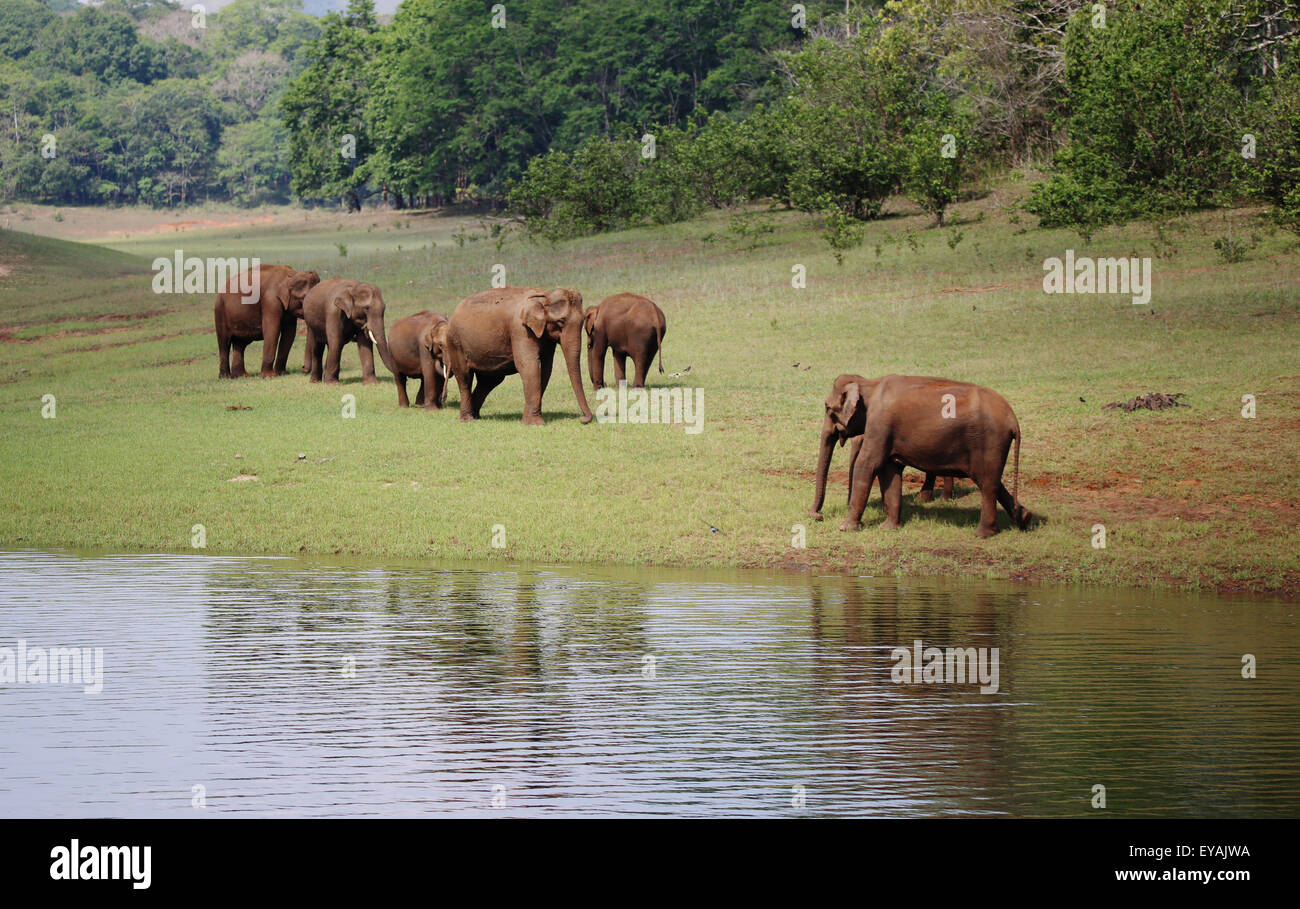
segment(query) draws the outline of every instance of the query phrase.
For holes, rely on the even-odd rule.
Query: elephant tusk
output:
[[[372,343],[377,344],[375,337],[370,329],[367,329],[367,332],[366,332]]]

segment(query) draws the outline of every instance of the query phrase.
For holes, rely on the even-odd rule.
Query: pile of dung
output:
[[[1186,396],[1182,393],[1170,394],[1153,392],[1137,396],[1123,402],[1113,402],[1103,406],[1102,410],[1121,409],[1128,413],[1138,409],[1159,410],[1175,407],[1187,407],[1191,406],[1177,400]]]

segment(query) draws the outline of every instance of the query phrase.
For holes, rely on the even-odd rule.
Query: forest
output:
[[[250,206],[297,201],[311,205],[430,207],[467,203],[509,208],[533,235],[551,239],[689,218],[704,210],[763,201],[818,214],[832,249],[853,246],[888,196],[904,193],[943,225],[944,212],[963,190],[1008,167],[1032,166],[1046,172],[1024,207],[1044,224],[1082,227],[1257,200],[1290,227],[1300,222],[1300,89],[1294,48],[1300,20],[1286,0],[1174,0],[1161,4],[1067,0],[908,0],[786,3],[769,0],[536,0],[492,5],[478,0],[405,0],[391,18],[377,16],[372,0],[352,0],[345,11],[318,18],[304,12],[301,0],[238,0],[205,15],[171,0],[110,0],[88,7],[66,0],[5,0],[0,18],[0,199],[75,205],[185,206],[216,200]]]

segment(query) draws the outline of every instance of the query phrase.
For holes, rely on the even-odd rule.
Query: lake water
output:
[[[971,582],[546,567],[365,566],[293,559],[0,553],[0,647],[18,673],[0,686],[0,816],[556,816],[667,815],[680,816],[1296,816],[1300,810],[1300,622],[1296,603],[1121,591],[1090,591]],[[924,646],[982,648],[989,668],[997,647],[998,690],[981,693],[979,682],[896,682],[896,651],[921,639]],[[20,640],[33,667],[33,648],[102,648],[102,692],[47,682],[15,665]],[[1256,678],[1241,675],[1246,653],[1256,660]],[[1096,786],[1105,786],[1105,809],[1091,807]]]

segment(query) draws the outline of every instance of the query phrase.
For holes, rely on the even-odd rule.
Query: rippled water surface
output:
[[[774,816],[1093,815],[1094,786],[1103,786],[1110,815],[1252,816],[1300,814],[1300,621],[1295,603],[1123,592],[1083,592],[956,582],[556,568],[365,567],[284,559],[0,553],[0,663],[19,647],[103,648],[103,691],[23,679],[0,684],[0,816],[613,815]],[[998,692],[967,684],[898,684],[891,652],[919,639],[929,646],[998,648]],[[1241,677],[1246,653],[1257,660],[1257,678]]]

